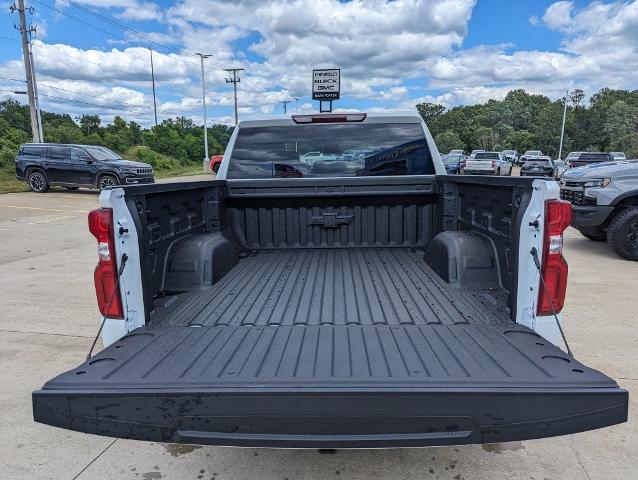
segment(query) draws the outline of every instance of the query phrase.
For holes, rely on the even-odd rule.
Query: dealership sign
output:
[[[338,100],[340,97],[340,69],[319,69],[313,71],[312,96],[313,100]]]

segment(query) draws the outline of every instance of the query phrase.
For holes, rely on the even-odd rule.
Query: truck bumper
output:
[[[615,207],[611,206],[586,206],[572,205],[572,216],[571,225],[577,229],[591,227],[601,227],[609,217]]]

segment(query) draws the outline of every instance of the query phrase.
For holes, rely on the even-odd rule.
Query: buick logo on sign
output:
[[[340,97],[340,69],[320,69],[316,70],[313,70],[313,75],[312,94],[313,100],[338,100]]]

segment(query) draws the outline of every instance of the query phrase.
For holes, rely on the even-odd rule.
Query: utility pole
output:
[[[150,52],[151,73],[152,77],[152,87],[153,97],[154,115],[155,125],[156,127],[158,123],[157,118],[156,95],[155,84],[154,74],[153,53],[153,49],[149,48]]]
[[[226,78],[226,83],[232,83],[234,91],[234,111],[235,127],[238,123],[238,117],[237,94],[237,83],[241,81],[238,75],[239,72],[245,70],[242,68],[230,68],[224,70],[232,74],[232,78]]]
[[[29,51],[29,43],[27,37],[27,29],[26,24],[24,0],[17,0],[17,8],[14,3],[11,7],[11,11],[18,11],[20,19],[20,30],[22,42],[23,59],[27,83],[27,90],[29,103],[33,142],[38,144],[42,141],[38,124],[38,118],[35,97],[33,76],[32,75],[33,71]]]
[[[32,41],[31,34],[36,32],[36,27],[31,26],[28,31],[29,33],[29,56],[31,64],[34,94],[36,108],[38,128],[41,143],[44,142],[43,130],[43,126],[41,118],[41,111],[39,103],[39,98],[37,84],[36,74],[36,70],[33,55],[33,45]]]
[[[204,59],[210,57],[211,55],[200,53],[195,53],[200,57],[201,65],[202,92],[203,98],[204,122],[204,140],[205,156],[205,160],[210,160],[208,150],[207,127],[206,99],[206,90],[204,68]]]
[[[293,97],[293,98],[295,102],[295,113],[298,113],[298,101],[301,99],[297,97]]]
[[[287,104],[291,102],[290,100],[285,100],[283,101],[277,102],[283,105],[284,115],[288,114],[287,113]]]
[[[564,105],[564,110],[563,114],[561,132],[559,148],[558,156],[558,160],[561,160],[563,143],[564,136],[564,132],[566,120],[567,104],[568,100],[569,90],[567,90],[566,93]]]

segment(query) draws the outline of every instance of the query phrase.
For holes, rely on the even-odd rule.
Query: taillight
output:
[[[547,200],[545,206],[545,219],[543,253],[541,271],[547,293],[541,284],[539,288],[538,306],[537,315],[542,316],[560,312],[564,305],[566,291],[568,271],[568,264],[562,255],[563,239],[563,232],[570,225],[572,208],[569,202],[562,200]]]
[[[115,246],[113,226],[113,210],[105,207],[89,212],[88,219],[89,231],[94,235],[98,243],[98,264],[95,269],[94,274],[95,287],[98,305],[101,314],[109,318],[124,319],[121,297],[118,286],[117,277],[118,273],[115,252]]]
[[[496,164],[496,161],[494,160],[492,160],[492,168],[495,168]]]

